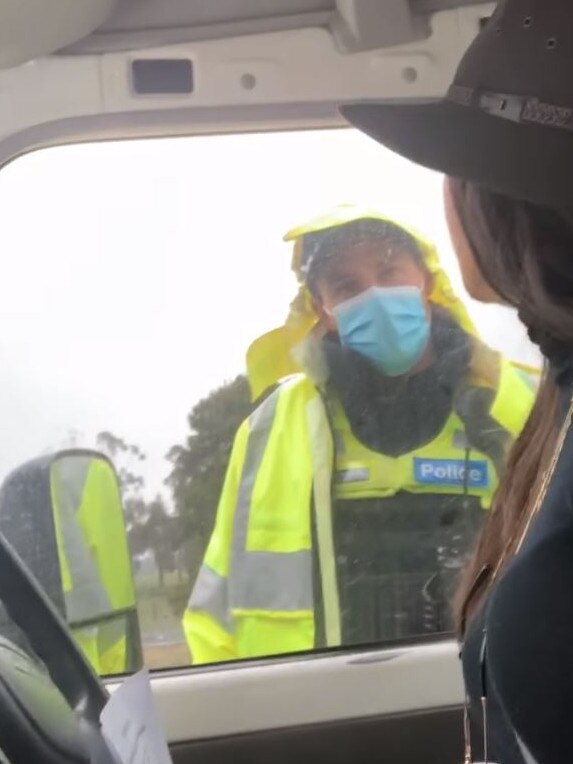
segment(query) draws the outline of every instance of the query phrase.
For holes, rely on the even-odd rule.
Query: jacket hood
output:
[[[429,297],[430,302],[446,310],[458,326],[473,338],[478,339],[477,331],[463,303],[454,291],[450,281],[440,264],[436,247],[418,232],[372,208],[349,205],[341,205],[328,212],[292,229],[284,236],[284,241],[293,241],[293,251],[291,267],[298,279],[299,287],[284,324],[262,335],[251,344],[247,352],[247,372],[253,400],[257,400],[264,392],[284,378],[302,372],[310,374],[319,384],[324,381],[328,372],[321,354],[317,353],[318,343],[317,331],[318,317],[314,309],[312,297],[304,281],[302,265],[303,243],[305,235],[329,230],[359,220],[379,221],[392,224],[409,234],[416,242],[428,272],[432,277],[432,290]],[[487,355],[490,362],[493,351]]]

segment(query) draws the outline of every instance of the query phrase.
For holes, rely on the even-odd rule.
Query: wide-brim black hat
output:
[[[362,102],[341,106],[341,113],[352,124],[392,150],[422,165],[449,175],[482,183],[499,192],[549,206],[573,206],[573,3],[569,0],[502,0],[483,30],[477,36],[460,62],[453,83],[444,99],[419,103]]]

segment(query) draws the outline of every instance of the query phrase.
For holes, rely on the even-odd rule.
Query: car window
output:
[[[100,143],[49,149],[20,158],[0,172],[3,269],[0,326],[2,374],[0,464],[0,526],[66,618],[79,645],[100,674],[123,673],[144,664],[156,669],[435,637],[452,631],[451,601],[460,572],[491,505],[509,448],[524,424],[535,395],[539,358],[511,309],[473,302],[465,291],[444,221],[441,177],[392,154],[351,129]]]

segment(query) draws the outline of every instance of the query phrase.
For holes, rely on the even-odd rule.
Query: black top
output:
[[[521,548],[491,592],[481,611],[470,621],[462,655],[465,680],[471,702],[472,717],[478,724],[481,719],[480,699],[482,680],[480,657],[485,624],[486,644],[485,665],[490,747],[490,759],[501,764],[564,764],[573,758],[573,428],[567,436],[551,482],[542,505]],[[564,418],[573,391],[571,365],[566,369],[554,368],[562,396],[562,418]]]

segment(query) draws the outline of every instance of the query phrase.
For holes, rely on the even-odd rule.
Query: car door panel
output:
[[[457,762],[461,757],[463,692],[457,645],[453,640],[427,644],[367,651],[352,651],[192,669],[184,673],[170,672],[157,673],[152,676],[153,691],[176,764],[236,761],[292,761],[295,756],[336,762],[389,761],[404,763],[418,761],[422,753],[426,762]]]
[[[462,709],[458,706],[428,711],[416,711],[388,716],[346,720],[329,724],[311,725],[182,743],[171,747],[174,764],[266,764],[271,761],[275,764],[284,764],[327,761],[331,764],[369,764],[375,760],[379,764],[416,764],[422,760],[427,764],[456,764],[462,760],[463,751],[462,728]]]

